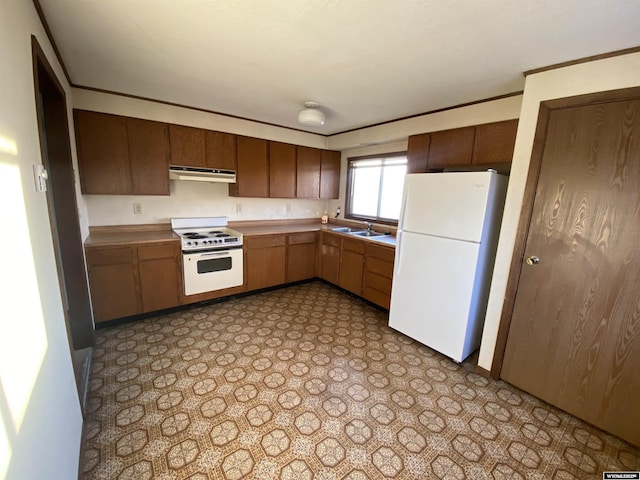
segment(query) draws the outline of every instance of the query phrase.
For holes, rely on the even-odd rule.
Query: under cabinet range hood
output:
[[[172,180],[181,180],[205,182],[230,183],[236,183],[236,172],[231,170],[226,170],[206,168],[181,166],[170,165],[169,170],[169,178]]]

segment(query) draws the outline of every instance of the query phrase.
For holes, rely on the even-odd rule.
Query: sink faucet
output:
[[[366,222],[365,220],[364,224],[367,229],[367,231],[371,231],[372,225],[370,222]]]

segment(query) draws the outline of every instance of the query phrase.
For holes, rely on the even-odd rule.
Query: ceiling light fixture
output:
[[[312,127],[316,127],[323,126],[325,122],[325,114],[319,109],[320,105],[315,102],[305,102],[305,108],[299,111],[298,116],[298,122],[303,125]]]

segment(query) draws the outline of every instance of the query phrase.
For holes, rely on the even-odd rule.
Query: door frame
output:
[[[546,141],[550,114],[553,110],[636,99],[640,98],[640,87],[631,87],[623,89],[613,90],[543,101],[540,105],[537,123],[519,220],[502,310],[490,374],[492,378],[499,379],[500,377],[516,298],[531,221]]]
[[[56,266],[69,342],[73,359],[73,350],[95,346],[95,334],[88,285],[87,273],[78,215],[76,190],[70,139],[69,121],[65,92],[36,38],[31,36],[35,105],[42,163],[49,174],[46,193]]]

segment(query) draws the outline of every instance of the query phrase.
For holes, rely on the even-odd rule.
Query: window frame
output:
[[[352,165],[356,161],[376,159],[387,159],[397,157],[403,157],[407,158],[407,168],[408,164],[407,151],[398,151],[393,152],[351,157],[347,157],[347,175],[345,195],[345,219],[360,221],[367,221],[373,223],[397,226],[399,220],[385,218],[374,216],[356,215],[352,213],[352,207],[353,173],[355,169]],[[380,210],[381,194],[378,197],[378,213]],[[379,190],[382,186],[382,181],[380,181]],[[384,179],[384,174],[380,177]]]

